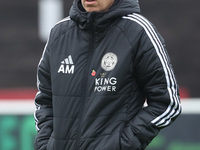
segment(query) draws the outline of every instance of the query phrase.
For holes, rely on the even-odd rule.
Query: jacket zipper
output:
[[[89,71],[90,63],[92,59],[92,52],[94,49],[95,40],[94,39],[94,28],[92,33],[91,40],[89,47],[88,56],[88,57],[86,65],[86,67],[83,80],[84,80],[83,83],[83,94],[81,104],[80,110],[79,121],[78,125],[77,140],[76,138],[77,142],[76,149],[79,150],[80,143],[81,127],[82,122],[83,118],[83,115],[85,102],[87,95],[87,89],[88,79]]]

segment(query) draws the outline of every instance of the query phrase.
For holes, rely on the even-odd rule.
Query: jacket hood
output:
[[[69,13],[70,14],[70,18],[79,24],[79,27],[83,29],[86,29],[92,24],[97,27],[103,26],[109,22],[113,22],[111,21],[114,20],[125,15],[132,13],[140,13],[140,9],[138,0],[115,0],[114,4],[111,7],[107,12],[93,12],[89,13],[85,11],[83,7],[82,8],[81,0],[74,0],[74,1]]]

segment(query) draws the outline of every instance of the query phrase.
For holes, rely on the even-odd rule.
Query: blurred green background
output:
[[[200,144],[199,140],[200,138],[199,123],[200,125],[199,115],[194,115],[196,114],[191,115],[185,114],[180,116],[176,122],[169,127],[162,130],[159,134],[147,148],[147,150],[200,150]],[[4,116],[0,116],[0,149],[3,150],[34,150],[33,145],[34,140],[36,133],[36,131],[34,123],[34,119],[32,115],[2,115]]]

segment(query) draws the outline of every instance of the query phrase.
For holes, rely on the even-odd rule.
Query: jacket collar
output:
[[[139,3],[138,0],[115,0],[114,4],[111,7],[107,12],[95,12],[89,13],[84,10],[81,3],[81,0],[74,0],[73,4],[70,10],[70,18],[76,22],[77,22],[80,28],[84,30],[94,30],[98,32],[99,31],[100,32],[104,30],[116,19],[128,14],[133,13],[140,13]]]

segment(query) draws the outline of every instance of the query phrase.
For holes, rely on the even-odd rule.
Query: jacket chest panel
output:
[[[62,42],[60,42],[61,40],[57,42],[55,42],[51,49],[51,61],[52,87],[54,87],[53,92],[54,95],[73,96],[81,96],[82,92],[82,86],[86,63],[88,58],[87,58],[89,46],[88,43],[83,40],[79,40],[79,38],[76,38],[71,35],[69,35],[64,38]],[[66,40],[69,39],[71,40]]]
[[[133,80],[133,68],[132,64],[133,60],[132,50],[130,45],[126,39],[122,36],[118,36],[116,32],[110,34],[114,34],[106,37],[104,39],[97,43],[93,41],[94,43],[80,39],[76,40],[72,38],[70,42],[66,43],[65,42],[53,44],[52,48],[53,50],[51,54],[53,56],[51,62],[52,84],[54,88],[53,91],[55,95],[82,96],[84,90],[89,97],[91,94],[100,95],[112,95],[118,93],[126,93],[128,88],[130,90]],[[115,36],[117,35],[114,41],[110,38]]]
[[[92,94],[97,95],[109,95],[120,94],[129,92],[134,81],[133,74],[134,76],[133,62],[134,58],[131,45],[130,44],[128,40],[123,36],[119,30],[115,30],[115,31],[110,32],[105,38],[96,45],[94,50],[92,53],[92,58],[89,71],[90,71],[90,74],[88,82],[88,96]]]

